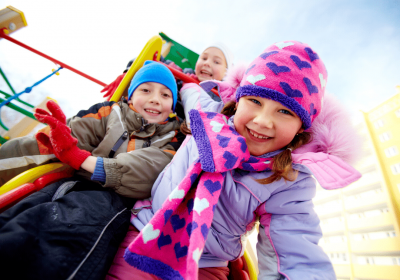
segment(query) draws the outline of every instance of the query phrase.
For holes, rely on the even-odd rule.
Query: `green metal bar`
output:
[[[3,78],[6,82],[9,87],[15,96],[16,92],[15,91],[9,82],[7,78],[1,68],[0,66],[0,73]],[[15,99],[17,100],[21,103],[24,104],[29,107],[34,108],[34,106],[22,100],[18,97]],[[12,95],[6,93],[0,90],[0,92],[4,94],[8,98],[12,96]]]
[[[34,117],[33,113],[30,112],[15,105],[10,102],[11,103],[9,103],[5,105],[27,116],[35,120],[37,119]],[[1,98],[0,99],[0,103],[4,102],[5,100]]]
[[[20,98],[16,98],[16,100],[17,100],[21,103],[26,105],[32,108],[36,107],[24,101],[19,99]],[[11,95],[1,90],[0,89],[0,93],[4,94],[5,95],[7,99],[13,96],[14,95]]]
[[[6,97],[7,98],[8,98],[13,96],[9,94],[1,90],[0,89],[0,93],[4,94]]]
[[[17,94],[16,93],[11,85],[8,80],[1,68],[0,66],[0,72],[3,78],[6,82],[10,89],[13,93],[13,94]]]

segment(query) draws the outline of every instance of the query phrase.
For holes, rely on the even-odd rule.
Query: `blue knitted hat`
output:
[[[133,93],[137,87],[143,83],[148,82],[154,82],[159,83],[165,86],[171,90],[173,97],[173,104],[172,108],[174,112],[177,101],[177,88],[176,81],[172,73],[166,66],[154,61],[146,61],[143,66],[143,67],[138,70],[134,76],[129,87],[128,92],[128,100],[130,100]]]

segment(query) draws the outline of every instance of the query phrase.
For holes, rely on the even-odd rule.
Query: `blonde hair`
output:
[[[308,132],[303,132],[296,135],[292,141],[287,145],[286,149],[279,154],[274,157],[273,165],[272,169],[273,173],[270,177],[262,179],[254,179],[259,183],[264,184],[268,184],[278,180],[283,179],[289,181],[294,181],[297,177],[297,171],[293,170],[292,165],[292,161],[291,152],[297,148],[311,141],[311,134]],[[236,102],[231,101],[226,103],[221,112],[223,114],[227,116],[233,116],[236,112]]]

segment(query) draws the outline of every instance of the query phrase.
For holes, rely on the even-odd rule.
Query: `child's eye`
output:
[[[170,96],[171,95],[167,93],[163,93],[162,96],[165,97],[169,98]]]
[[[218,61],[214,61],[215,64],[220,64],[220,62]]]
[[[284,109],[282,109],[278,111],[284,114],[293,115],[292,112],[289,111]]]
[[[261,104],[258,100],[254,99],[250,99],[250,101],[258,105],[262,105]]]
[[[148,92],[150,91],[146,88],[145,88],[140,89],[144,92]]]

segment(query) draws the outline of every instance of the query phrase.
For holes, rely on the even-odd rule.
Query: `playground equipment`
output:
[[[0,212],[2,212],[29,195],[56,181],[73,175],[74,169],[63,163],[51,163],[33,168],[18,175],[0,187]],[[111,101],[119,101],[122,95],[127,92],[130,82],[134,75],[143,65],[146,60],[150,60],[159,61],[162,51],[167,59],[171,59],[179,66],[183,68],[194,67],[197,58],[195,53],[191,51],[185,53],[180,47],[180,45],[162,33],[153,37],[147,43],[130,68],[112,96]],[[251,247],[247,245],[243,258],[231,263],[231,279],[243,279],[241,280],[250,279],[252,280],[257,279],[257,269],[254,263],[255,255]],[[103,86],[107,85],[79,71],[24,44],[8,36],[8,29],[4,27],[0,31],[0,37],[17,44],[43,57],[52,61],[61,66],[57,71],[64,67],[86,78]],[[170,69],[177,79],[180,79],[185,82],[199,82],[166,65]],[[8,98],[16,99],[20,96],[13,91],[14,95],[5,96]],[[11,105],[5,100],[1,100],[2,104]],[[233,265],[241,262],[243,263],[238,266]]]

